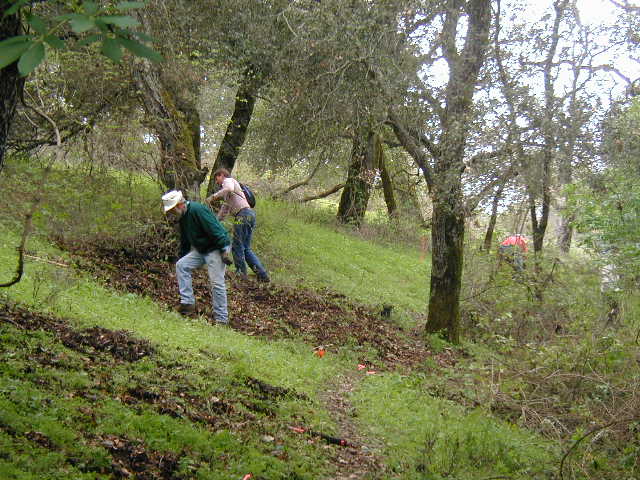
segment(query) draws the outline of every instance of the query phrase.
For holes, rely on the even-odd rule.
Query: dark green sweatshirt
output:
[[[189,253],[192,247],[196,249],[200,254],[205,254],[217,249],[222,249],[230,244],[229,236],[226,230],[210,209],[200,203],[191,201],[187,203],[187,210],[179,221],[181,237],[180,254],[181,257]]]

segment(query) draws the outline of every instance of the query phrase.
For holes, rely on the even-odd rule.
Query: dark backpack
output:
[[[239,182],[241,188],[244,194],[246,200],[251,208],[254,208],[256,203],[256,199],[254,194],[248,185]]]

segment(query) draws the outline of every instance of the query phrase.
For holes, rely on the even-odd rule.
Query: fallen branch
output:
[[[70,265],[57,262],[43,258],[31,255],[25,254],[24,253],[24,257],[30,258],[35,260],[38,261],[45,262],[54,265],[64,267],[69,269]]]
[[[313,178],[319,169],[323,162],[322,158],[316,165],[313,170],[306,179],[289,186],[282,192],[274,195],[273,198],[278,198],[283,196],[300,187],[308,184]]]
[[[560,462],[559,471],[559,476],[560,480],[564,480],[563,473],[564,463],[568,457],[577,447],[582,441],[591,435],[595,433],[618,424],[628,423],[640,420],[640,417],[633,417],[625,419],[613,421],[604,425],[595,427],[587,432],[582,436],[576,440],[563,456]]]
[[[320,432],[316,432],[302,427],[288,427],[293,431],[297,433],[305,433],[311,436],[317,437],[323,439],[328,443],[345,447],[354,447],[354,445],[344,439],[327,435]]]
[[[324,198],[338,191],[343,188],[346,184],[339,184],[326,191],[316,195],[312,196],[304,197],[301,202],[308,202],[310,201],[319,199]]]

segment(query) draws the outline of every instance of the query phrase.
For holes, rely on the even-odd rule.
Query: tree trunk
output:
[[[550,45],[545,62],[544,71],[544,85],[545,99],[544,114],[542,119],[543,149],[543,161],[541,199],[542,205],[539,219],[536,212],[535,197],[530,196],[531,205],[530,210],[532,225],[533,244],[535,253],[541,253],[551,208],[551,167],[554,154],[557,148],[556,135],[557,126],[554,121],[554,117],[557,101],[555,95],[553,82],[555,77],[553,73],[554,61],[560,37],[560,25],[562,17],[569,3],[569,0],[562,0],[554,4],[555,16]]]
[[[444,197],[434,203],[434,211],[432,221],[432,262],[428,311],[428,320],[426,326],[426,333],[443,333],[450,343],[459,343],[459,321],[460,313],[459,309],[463,259],[463,248],[465,227],[461,189],[457,188],[448,189],[437,186],[437,191]]]
[[[388,213],[390,219],[397,217],[398,209],[394,194],[393,183],[386,167],[386,156],[384,153],[383,146],[379,135],[376,135],[376,150],[378,153],[377,163],[380,173],[383,190],[383,194]]]
[[[473,95],[488,44],[491,15],[491,0],[470,0],[465,3],[452,0],[447,3],[447,9],[440,36],[445,58],[449,66],[449,80],[446,88],[445,108],[436,110],[441,126],[441,142],[437,145],[432,141],[414,133],[404,126],[391,107],[388,119],[399,141],[418,165],[427,183],[433,202],[432,235],[432,265],[426,333],[444,333],[448,340],[455,343],[459,342],[460,296],[462,282],[463,248],[465,229],[465,206],[462,193],[462,182],[463,162],[468,133],[468,126],[471,122]],[[467,14],[466,36],[462,51],[458,52],[457,47],[460,43],[458,28],[461,27],[460,16],[462,6]],[[425,145],[434,160],[432,167],[421,145]]]
[[[19,76],[17,65],[17,61],[0,70],[0,93],[2,100],[0,107],[0,173],[4,165],[4,157],[7,143],[18,99],[21,91],[24,85],[24,81]],[[3,16],[4,12],[12,5],[4,1],[0,9],[0,41],[19,34],[21,24],[19,16],[15,14],[7,16]]]
[[[559,167],[559,182],[562,192],[558,200],[558,208],[560,215],[560,220],[558,228],[558,246],[563,253],[568,253],[571,247],[573,231],[573,217],[567,213],[566,209],[568,202],[568,196],[564,189],[572,183],[572,172],[571,157],[561,159]]]
[[[492,205],[492,209],[490,219],[485,236],[483,247],[483,251],[489,252],[491,249],[493,235],[497,219],[497,215],[498,211],[499,203],[506,183],[502,183],[497,189],[493,199]]]
[[[561,195],[558,200],[558,208],[560,215],[560,223],[558,229],[558,246],[563,253],[568,253],[571,247],[573,232],[573,225],[574,217],[567,212],[568,199],[568,195],[566,191],[567,186],[573,184],[573,167],[572,163],[580,130],[580,122],[583,117],[579,112],[577,95],[579,87],[578,83],[580,74],[580,68],[576,65],[573,66],[573,83],[571,93],[569,109],[569,114],[566,120],[567,124],[566,127],[567,137],[564,144],[564,154],[560,157],[558,178]]]
[[[177,95],[170,86],[163,84],[161,77],[157,69],[148,60],[139,60],[134,67],[134,78],[141,93],[141,100],[148,117],[147,122],[159,138],[161,156],[158,175],[161,182],[169,189],[179,189],[185,191],[188,198],[199,200],[199,188],[206,174],[200,167],[200,160],[198,156],[200,148],[200,124],[196,109],[183,107],[184,111],[180,109],[179,104],[186,104],[184,99],[178,100]]]
[[[427,324],[425,328],[426,333],[446,332],[447,341],[459,343],[460,297],[462,281],[463,249],[465,225],[461,175],[468,132],[468,125],[471,121],[473,93],[488,45],[491,14],[491,0],[472,0],[467,3],[468,25],[463,51],[459,53],[455,49],[459,18],[453,8],[457,4],[453,1],[443,27],[443,40],[445,47],[445,57],[449,65],[450,76],[446,91],[446,106],[442,116],[442,142],[438,149],[434,171],[436,180],[432,194],[434,213],[432,221],[432,265]]]
[[[351,156],[351,164],[349,168],[347,180],[343,191],[341,197],[338,209],[337,217],[340,222],[352,224],[356,226],[360,226],[363,220],[368,204],[374,172],[373,167],[376,154],[375,136],[371,131],[367,134],[363,135],[356,135],[353,140],[353,144]]]
[[[252,70],[248,70],[244,76],[236,94],[234,109],[219,149],[212,169],[212,173],[219,168],[224,168],[231,172],[235,165],[240,149],[245,141],[249,124],[254,110],[256,99],[256,94],[262,82],[255,74]],[[212,174],[209,179],[207,190],[207,196],[212,194],[218,189]]]

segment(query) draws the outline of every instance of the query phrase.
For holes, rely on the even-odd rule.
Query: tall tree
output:
[[[0,172],[2,171],[7,141],[12,123],[17,103],[23,84],[18,71],[17,62],[14,62],[0,69],[0,93],[1,97],[0,108]],[[4,1],[0,8],[0,42],[19,35],[21,27],[21,20],[17,13],[6,15],[7,10],[12,6]]]
[[[442,104],[428,91],[424,94],[431,102],[431,107],[436,114],[439,125],[439,142],[434,141],[426,137],[422,131],[412,132],[395,107],[389,110],[389,120],[399,140],[420,167],[427,182],[433,203],[432,234],[432,264],[426,333],[442,333],[452,342],[459,342],[460,298],[461,290],[466,209],[462,189],[462,174],[465,168],[464,159],[468,130],[473,117],[473,94],[488,46],[491,17],[491,0],[472,0],[466,1],[448,0],[443,2],[440,13],[442,25],[438,36],[442,42],[439,46],[448,66],[449,77],[446,85]],[[424,145],[433,159],[433,167],[427,153],[422,149]],[[433,15],[430,11],[427,19]]]
[[[220,168],[224,168],[231,172],[233,170],[241,148],[245,141],[257,98],[258,91],[264,82],[264,79],[261,73],[256,73],[251,67],[247,67],[241,79],[241,82],[236,93],[233,111],[212,168],[212,172]],[[207,190],[207,195],[212,194],[216,190],[215,178],[211,174]]]
[[[348,171],[347,180],[341,196],[338,208],[337,217],[341,222],[360,226],[364,218],[371,192],[372,184],[376,175],[375,170],[379,164],[379,157],[381,153],[381,145],[376,136],[371,130],[365,128],[365,131],[354,133],[351,157],[351,164]]]

